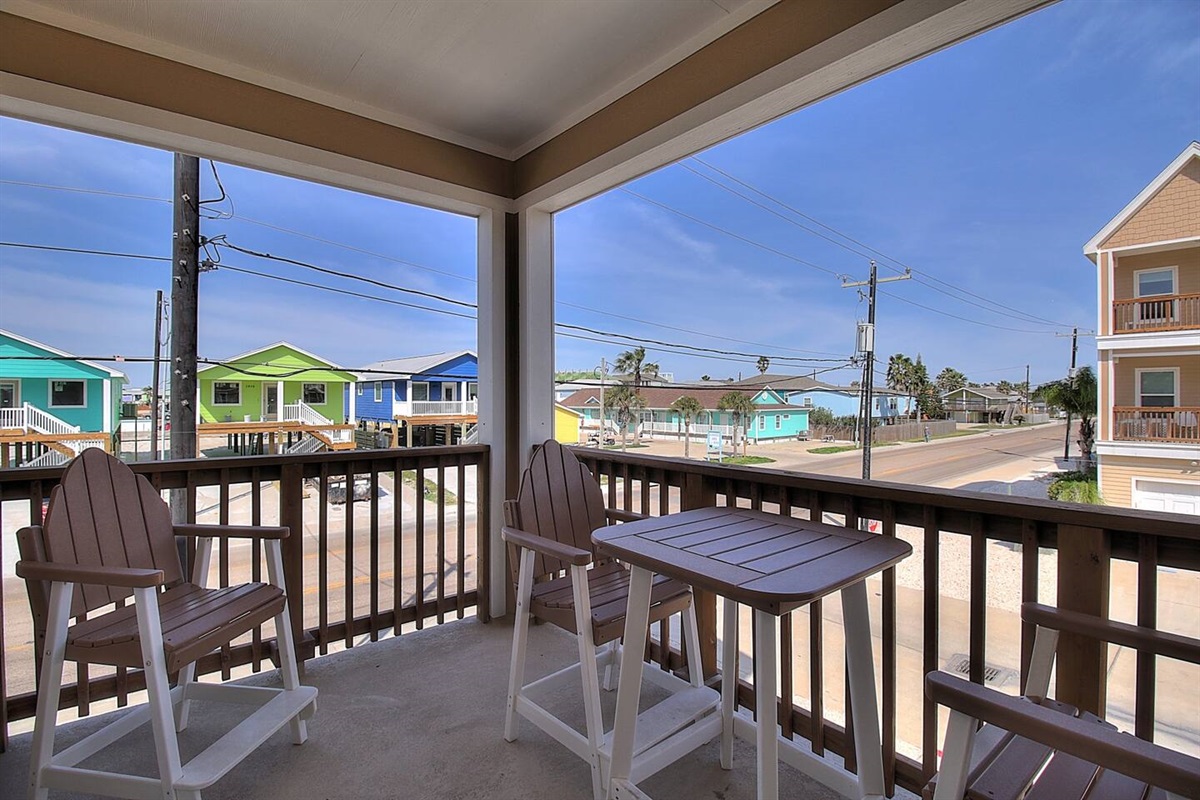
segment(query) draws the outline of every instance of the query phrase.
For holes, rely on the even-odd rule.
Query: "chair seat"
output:
[[[251,583],[218,589],[208,589],[189,583],[183,583],[158,594],[167,672],[174,672],[203,655],[223,645],[275,616],[284,606],[284,593],[271,584]],[[133,667],[143,665],[135,605],[129,604],[98,617],[79,622],[68,630],[67,657],[81,662]]]
[[[629,591],[630,572],[619,563],[611,561],[587,570],[594,644],[599,645],[618,638],[622,635]],[[577,633],[574,614],[574,598],[570,576],[566,576],[535,584],[532,590],[531,609],[534,615],[573,633]],[[690,592],[689,585],[656,574],[651,595],[650,622],[656,622],[687,609]]]

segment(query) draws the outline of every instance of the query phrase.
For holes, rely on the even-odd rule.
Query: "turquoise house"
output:
[[[103,432],[111,435],[118,430],[123,385],[128,381],[123,373],[95,363],[77,359],[64,351],[5,330],[0,330],[0,429],[11,432],[19,429],[32,434],[69,433],[68,428],[75,428],[79,432]]]
[[[774,393],[784,398],[787,403],[808,408],[826,408],[835,416],[857,416],[860,412],[861,397],[859,388],[833,385],[803,376],[766,375],[742,381],[734,385],[768,386]],[[872,417],[889,425],[916,410],[917,404],[916,398],[887,388],[876,386],[873,390]]]
[[[777,440],[794,439],[808,430],[808,414],[810,409],[788,403],[781,394],[769,388],[753,390],[730,385],[696,388],[669,386],[644,386],[640,392],[647,405],[639,414],[638,434],[659,438],[682,438],[686,432],[683,420],[671,407],[681,396],[695,397],[705,409],[694,419],[690,429],[691,439],[702,440],[712,429],[731,439],[734,435],[732,414],[718,409],[720,399],[731,391],[743,393],[750,397],[755,406],[753,417],[745,423],[745,435],[754,443],[766,443]],[[600,424],[600,387],[589,387],[575,392],[562,401],[562,405],[583,415],[582,429],[585,434],[598,429]],[[610,409],[606,409],[604,426],[611,430],[615,428]]]

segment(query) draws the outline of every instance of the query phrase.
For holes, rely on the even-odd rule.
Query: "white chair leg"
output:
[[[50,765],[53,753],[56,722],[68,625],[73,588],[73,584],[54,582],[50,594],[46,634],[42,659],[42,672],[37,698],[35,724],[31,745],[29,790],[28,797],[32,800],[46,800],[49,790],[42,786],[41,777],[42,770]]]
[[[529,623],[529,610],[532,587],[532,574],[534,551],[521,548],[518,585],[514,621],[513,642],[508,693],[506,703],[506,712],[504,738],[508,743],[516,740],[518,733],[518,717],[516,711],[517,701],[524,684],[524,672]]]
[[[610,692],[616,689],[618,673],[617,666],[619,654],[620,640],[615,638],[607,646],[605,657],[605,667],[602,685],[603,691]]]
[[[177,739],[174,728],[173,707],[167,678],[161,624],[158,605],[157,588],[152,587],[135,589],[135,603],[152,726],[163,798],[174,798],[174,784],[183,776]]]
[[[286,598],[282,610],[273,618],[279,650],[281,676],[285,691],[292,691],[300,687],[296,657],[295,643]],[[267,540],[266,547],[269,580],[276,586],[286,591],[282,560],[280,540]],[[293,744],[302,745],[307,739],[306,721],[300,713],[289,720],[292,736]]]
[[[594,800],[604,800],[604,788],[601,770],[600,748],[603,735],[603,723],[600,706],[600,691],[596,655],[591,622],[590,597],[588,587],[587,570],[586,566],[571,566],[571,575],[580,662],[586,729],[590,753],[589,763],[591,768]]]
[[[977,727],[976,720],[967,715],[952,709],[943,746],[943,755],[933,800],[962,800],[966,789],[970,761]]]
[[[195,678],[195,664],[191,663],[182,669],[179,678],[179,685],[182,690],[179,701],[175,708],[175,728],[177,732],[182,732],[187,728],[191,702],[187,696],[188,686]],[[196,585],[202,587],[206,585],[210,565],[213,542],[212,537],[201,537],[196,540],[196,547],[192,581]]]
[[[611,761],[609,777],[609,800],[625,797],[636,797],[636,789],[630,785],[637,720],[643,670],[643,656],[648,636],[649,612],[653,573],[635,565],[630,568],[630,583],[627,615],[625,621],[619,683],[612,739]]]
[[[865,580],[848,586],[841,591],[845,632],[845,650],[846,666],[852,702],[851,709],[854,726],[854,744],[858,761],[858,779],[861,797],[885,795],[879,715],[875,686],[868,600]]]
[[[1056,630],[1037,626],[1024,693],[1026,697],[1047,698],[1054,663],[1057,643],[1060,633]]]
[[[738,660],[739,649],[738,638],[738,604],[730,599],[723,600],[724,610],[722,653],[722,714],[721,765],[724,770],[732,769],[733,746],[734,736],[733,717],[737,704]]]
[[[700,643],[694,593],[690,598],[687,610],[684,616],[683,631],[688,661],[688,667],[690,683],[694,687],[701,687],[704,681],[703,674],[703,667],[700,656]]]

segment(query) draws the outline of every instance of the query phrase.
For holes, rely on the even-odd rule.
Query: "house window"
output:
[[[759,430],[766,430],[766,416],[762,416],[758,418],[758,426]]]
[[[363,396],[364,392],[364,387],[363,383],[359,382],[360,383],[356,383],[356,392],[358,396]]]
[[[86,407],[86,382],[81,380],[68,380],[64,381],[52,380],[50,384],[50,407]]]
[[[309,405],[325,405],[327,392],[325,383],[304,383],[302,386],[302,398],[303,402]]]
[[[478,397],[478,382],[469,382],[467,385],[467,400],[476,400]]]
[[[1178,371],[1174,369],[1161,370],[1139,369],[1137,373],[1137,380],[1136,385],[1138,396],[1138,406],[1145,407],[1176,407],[1176,397],[1178,382]]]
[[[429,401],[429,384],[426,382],[414,382],[412,385],[412,401]]]
[[[214,382],[213,387],[213,405],[224,406],[235,406],[241,404],[241,384],[238,382]]]
[[[775,417],[775,430],[781,430],[782,426],[782,416],[778,414]]]
[[[382,402],[383,398],[383,382],[376,381],[373,385],[373,398],[376,403]]]
[[[1135,271],[1136,292],[1138,297],[1175,294],[1175,275],[1176,271],[1173,267]]]
[[[785,420],[785,421],[790,419],[790,414],[783,414],[783,420]]]

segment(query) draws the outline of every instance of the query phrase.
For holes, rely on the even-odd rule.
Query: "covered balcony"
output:
[[[554,319],[554,213],[644,173],[1039,7],[1044,0],[892,0],[722,3],[402,4],[427,23],[397,30],[374,3],[344,15],[318,3],[216,5],[144,4],[145,16],[100,3],[65,10],[22,3],[22,13],[0,12],[0,113],[216,158],[463,214],[477,220],[479,395],[474,445],[146,462],[135,465],[188,521],[285,525],[291,530],[284,556],[293,632],[308,676],[323,695],[307,746],[261,749],[206,797],[586,797],[587,766],[533,730],[510,746],[501,737],[511,626],[511,577],[500,535],[502,501],[513,496],[532,447],[553,435]],[[1034,639],[1016,611],[1027,600],[1195,635],[1200,542],[1192,517],[1088,507],[581,449],[612,507],[654,515],[713,506],[752,508],[906,539],[915,555],[869,583],[887,790],[918,792],[937,767],[945,715],[921,690],[924,673],[943,669],[1016,695],[1027,677]],[[820,602],[780,619],[780,737],[813,758],[790,758],[783,797],[850,796],[855,788],[840,608]],[[1197,753],[1195,671],[1070,638],[1057,667],[1056,698],[1107,717],[1142,738]],[[58,467],[0,471],[3,565],[0,794],[23,787],[35,701],[33,629],[22,583],[11,577],[11,529],[41,522],[45,499],[63,471]],[[656,798],[754,797],[752,771],[725,773],[703,749],[645,785]],[[140,701],[144,682],[138,670],[94,670],[73,675],[58,700],[64,717],[98,715]],[[720,600],[701,594],[699,653],[684,652],[679,618],[655,625],[647,658],[666,671],[698,659],[710,677],[718,671]],[[257,631],[199,662],[210,679],[270,680],[275,640]],[[575,642],[544,625],[534,630],[530,671],[551,671],[571,659]],[[211,572],[224,585],[259,574],[255,550],[222,544]],[[738,644],[742,715],[755,706],[749,632]],[[133,739],[123,758],[152,771],[151,751]],[[369,43],[356,53],[323,44],[350,40]],[[421,70],[402,59],[419,52]]]
[[[1156,355],[1145,356],[1120,356],[1113,364],[1111,437],[1114,442],[1151,442],[1185,444],[1200,442],[1200,356],[1188,354],[1170,356]]]

